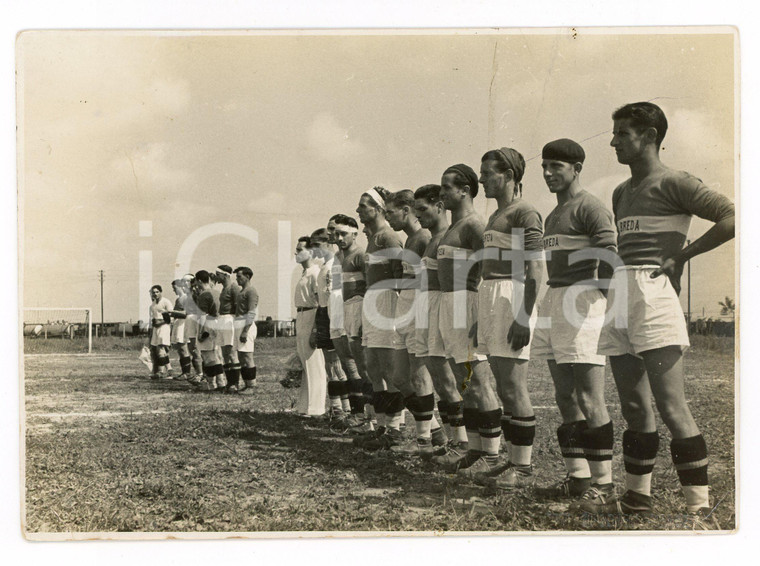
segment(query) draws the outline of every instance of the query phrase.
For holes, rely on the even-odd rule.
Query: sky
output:
[[[567,31],[572,26],[700,26],[706,24],[736,25],[741,35],[742,145],[742,161],[752,164],[758,157],[756,137],[749,125],[758,123],[757,109],[760,105],[752,103],[760,87],[756,65],[759,39],[752,25],[757,18],[758,5],[738,0],[724,0],[719,3],[696,3],[683,0],[639,0],[634,7],[629,3],[601,3],[590,0],[571,2],[543,1],[505,3],[500,0],[418,0],[365,0],[359,4],[345,0],[321,0],[319,10],[304,0],[261,1],[219,0],[211,5],[204,0],[184,0],[179,11],[176,2],[164,0],[134,0],[128,3],[109,0],[70,0],[64,3],[52,3],[47,0],[27,0],[8,4],[0,24],[6,39],[0,48],[0,57],[7,80],[0,87],[5,110],[0,116],[4,126],[0,130],[5,164],[6,198],[0,212],[5,215],[0,225],[3,230],[4,256],[12,266],[17,252],[26,245],[23,216],[19,218],[21,229],[17,239],[15,186],[19,186],[19,205],[28,194],[29,186],[25,181],[26,166],[16,159],[16,150],[26,146],[23,135],[26,125],[23,117],[15,114],[16,104],[25,100],[14,88],[11,78],[15,70],[24,79],[11,38],[23,29],[149,28],[160,29],[236,28],[435,28],[509,26],[555,27]],[[85,546],[59,543],[31,546],[19,536],[18,492],[20,463],[19,436],[11,432],[5,440],[10,457],[3,459],[1,493],[5,511],[0,516],[7,553],[22,558],[26,564],[49,564],[51,559],[62,564],[101,563],[105,554],[113,564],[133,564],[136,560],[154,560],[158,554],[168,563],[193,564],[215,559],[219,554],[220,547],[206,541],[184,542],[180,551],[173,545],[138,544],[123,542],[88,542]],[[623,77],[622,82],[609,81],[619,96],[614,99],[597,96],[595,88],[589,88],[585,100],[573,106],[574,112],[586,112],[590,121],[602,131],[609,130],[608,118],[613,106],[638,97],[675,96],[671,106],[664,104],[672,127],[665,142],[677,139],[672,114],[687,99],[701,101],[697,109],[703,117],[709,115],[711,123],[720,122],[722,131],[731,130],[733,102],[727,93],[713,100],[714,89],[729,90],[734,81],[719,74],[711,86],[693,90],[688,84],[682,88],[669,78],[687,68],[677,64],[674,50],[650,49],[645,44],[626,51],[614,50],[608,56],[635,62],[637,48],[655,65],[651,72]],[[124,248],[124,253],[111,251],[109,264],[100,252],[91,260],[80,260],[82,255],[72,243],[69,248],[46,234],[45,218],[41,218],[36,226],[37,234],[51,250],[48,258],[44,250],[37,255],[45,265],[37,268],[34,277],[46,280],[36,284],[34,304],[80,304],[85,301],[92,306],[98,302],[97,269],[122,267],[137,271],[139,248],[137,219],[121,222],[126,227],[110,235],[119,239],[110,249]],[[695,544],[693,537],[593,537],[593,545],[620,556],[636,556],[644,542],[652,555],[677,555],[683,559],[723,561],[742,558],[753,547],[758,518],[757,483],[746,480],[751,474],[738,474],[738,490],[748,505],[742,506],[739,518],[741,529],[731,537],[710,537]],[[756,249],[758,223],[753,222],[753,216],[757,167],[742,168],[743,191],[739,210],[742,221],[742,293],[740,307],[743,314],[741,340],[741,364],[737,345],[737,377],[742,394],[736,398],[750,408],[759,391],[751,371],[757,364],[751,342],[755,335],[756,296],[752,291],[757,283],[758,266]],[[433,553],[444,552],[453,562],[471,559],[474,551],[495,559],[504,555],[503,537],[479,537],[464,536],[421,539],[365,539],[341,542],[348,552],[359,551],[368,564],[383,560],[390,544],[414,561],[425,560]],[[259,541],[254,545],[225,541],[224,553],[244,559],[282,560],[283,555],[295,560],[302,557],[313,563],[334,562],[334,555],[323,546],[333,541],[298,540],[297,550],[292,540]],[[698,165],[710,159],[712,175],[702,172],[703,180],[711,179],[725,191],[730,186],[732,151],[721,161],[704,148],[704,136],[699,129],[696,139],[680,136],[682,154],[679,163],[664,153],[670,164],[697,173]],[[589,544],[589,537],[562,537],[547,546],[545,537],[520,536],[509,539],[510,548],[516,552],[528,553],[537,560],[568,560],[568,555],[582,561]],[[718,297],[734,287],[730,282],[734,273],[733,250],[726,246],[694,261],[703,263],[704,280],[701,286],[695,285],[695,293],[709,285],[722,287],[714,294]],[[113,288],[109,285],[119,282],[107,277],[106,292],[118,302],[107,301],[107,318],[111,320],[111,310],[118,305],[126,317],[135,316],[139,288],[134,279],[126,279]],[[18,430],[20,380],[10,380],[0,413],[3,431]],[[604,171],[610,176],[621,174],[613,160],[606,139],[602,139],[588,160],[584,181],[593,182],[590,172],[592,158],[605,162]],[[737,437],[738,463],[749,469],[758,465],[757,448],[751,434]],[[3,284],[6,296],[18,296],[19,305],[29,304],[31,287],[16,278],[13,268]],[[85,214],[80,214],[64,228],[63,235],[75,228],[83,231],[111,210],[107,207],[96,207]],[[18,353],[18,328],[10,325],[2,336],[8,359],[24,360]],[[751,430],[759,426],[757,410],[737,411],[737,430]],[[64,284],[64,276],[72,276],[65,262],[86,263],[75,267],[87,282],[85,288]],[[702,50],[702,63],[690,74],[710,77],[720,67],[711,65],[713,55]],[[133,89],[151,77],[128,77],[120,87]],[[110,56],[111,65],[120,65],[137,53],[120,53]],[[67,79],[58,80],[54,88],[62,92],[73,86]],[[79,157],[79,163],[86,163],[96,142]],[[534,174],[532,184],[538,196],[544,188]],[[475,164],[481,153],[479,148],[474,152],[464,151]],[[70,65],[92,65],[89,59],[69,61]],[[100,88],[96,82],[78,87],[83,91]],[[154,133],[148,118],[141,127]],[[17,268],[30,270],[23,257]],[[107,218],[108,222],[121,221],[112,212]],[[49,45],[61,55],[66,51],[59,46]],[[340,179],[351,172],[351,168],[343,168]],[[169,280],[172,276],[170,267],[162,276]],[[513,109],[515,116],[523,116],[522,109]],[[430,157],[426,156],[420,161],[428,167]],[[567,113],[554,118],[564,123]],[[57,260],[57,254],[68,254],[67,259]],[[153,228],[157,235],[161,226],[157,221]],[[552,139],[555,135],[553,128],[545,134]],[[360,186],[364,187],[368,180],[362,176]],[[518,148],[528,156],[530,148]],[[608,64],[605,73],[615,74]],[[734,181],[738,198],[738,177]],[[183,233],[191,233],[190,227],[185,227]],[[371,135],[362,142],[371,143]],[[176,250],[164,255],[175,256]],[[750,379],[739,379],[746,373]],[[84,117],[78,112],[81,125]]]
[[[377,184],[394,191],[438,182],[445,167],[462,161],[477,170],[483,152],[503,146],[514,147],[527,158],[523,195],[546,217],[556,203],[541,178],[540,153],[544,143],[565,136],[582,143],[587,155],[581,179],[583,186],[611,206],[611,191],[629,175],[610,148],[612,110],[630,101],[649,100],[663,107],[670,125],[660,156],[667,165],[692,173],[713,188],[735,200],[735,84],[734,35],[725,27],[710,33],[606,33],[601,30],[433,33],[257,34],[28,31],[17,38],[20,210],[23,280],[24,307],[91,307],[100,321],[100,269],[104,272],[104,314],[106,322],[145,319],[150,285],[159,282],[171,298],[170,283],[176,274],[226,264],[251,266],[261,299],[259,316],[291,317],[291,291],[300,270],[292,261],[296,239],[324,225],[337,212],[353,215],[361,193]],[[696,315],[718,316],[720,300],[735,296],[734,243],[692,261],[692,311]],[[480,194],[475,200],[477,212],[488,216],[496,207]],[[711,224],[695,219],[688,237],[698,238]],[[193,252],[189,263],[177,262],[183,246]]]

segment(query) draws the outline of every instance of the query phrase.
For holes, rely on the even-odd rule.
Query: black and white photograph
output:
[[[15,38],[18,204],[18,313],[21,452],[21,531],[27,540],[261,538],[500,534],[731,534],[738,530],[737,433],[739,302],[739,33],[727,24],[699,27],[569,27],[425,29],[217,30],[25,30]]]

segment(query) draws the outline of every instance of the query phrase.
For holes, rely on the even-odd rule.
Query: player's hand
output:
[[[204,342],[210,335],[208,331],[203,331],[199,337],[198,336],[198,341],[200,342]]]
[[[469,331],[468,335],[469,337],[472,341],[474,346],[477,347],[478,345],[478,337],[477,339],[478,331],[478,325],[477,320],[472,326]]]
[[[311,332],[311,333],[309,337],[309,347],[313,349],[317,349],[316,348],[317,339],[316,332]]]
[[[240,341],[241,343],[245,343],[247,342],[247,338],[246,333],[242,333],[240,337]]]
[[[651,278],[655,278],[661,275],[666,275],[670,281],[677,294],[680,294],[681,288],[680,282],[684,267],[684,262],[673,257],[666,259],[661,266],[653,271],[650,276]]]
[[[530,328],[521,324],[517,321],[514,321],[511,326],[508,333],[507,340],[508,342],[514,350],[520,350],[529,344],[530,340]]]

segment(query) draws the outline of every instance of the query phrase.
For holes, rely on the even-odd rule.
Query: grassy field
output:
[[[676,474],[669,457],[669,435],[661,425],[661,445],[653,480],[656,514],[647,518],[585,517],[567,513],[567,501],[539,499],[530,488],[514,493],[492,493],[473,485],[459,484],[429,463],[388,453],[370,453],[352,447],[349,437],[334,434],[324,424],[289,413],[298,391],[282,389],[283,361],[294,348],[294,339],[257,340],[258,390],[255,397],[194,393],[182,382],[148,380],[146,368],[135,358],[145,339],[105,338],[95,342],[93,356],[38,355],[51,345],[27,344],[25,358],[26,477],[25,520],[28,533],[99,532],[410,531],[516,531],[681,530],[687,528]],[[734,419],[734,373],[733,340],[696,337],[686,356],[687,394],[693,412],[708,442],[714,514],[723,530],[735,528]],[[554,433],[560,421],[548,372],[543,363],[532,361],[529,381],[538,422],[534,459],[537,486],[553,483],[565,475]],[[617,481],[624,477],[620,441],[624,427],[608,367],[607,399],[616,430],[613,472]],[[408,416],[405,434],[411,438],[415,426]]]

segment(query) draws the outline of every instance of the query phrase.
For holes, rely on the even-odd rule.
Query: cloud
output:
[[[268,192],[262,196],[254,198],[248,202],[248,210],[254,213],[282,214],[286,214],[293,204],[289,205],[287,200],[283,193],[275,192]]]
[[[167,143],[157,142],[156,143],[142,144],[130,150],[126,151],[111,161],[111,170],[115,178],[113,186],[130,186],[139,190],[162,191],[176,191],[187,187],[193,177],[189,170],[178,168],[171,165],[170,160],[171,152]]]
[[[162,78],[153,81],[148,89],[155,104],[155,110],[158,112],[164,111],[170,114],[178,114],[188,109],[190,105],[191,97],[187,80],[173,80]]]
[[[321,113],[316,116],[307,133],[308,144],[311,151],[319,158],[334,163],[339,163],[360,155],[365,152],[365,148],[361,142],[350,137],[348,129],[339,125],[335,118],[329,113]]]

